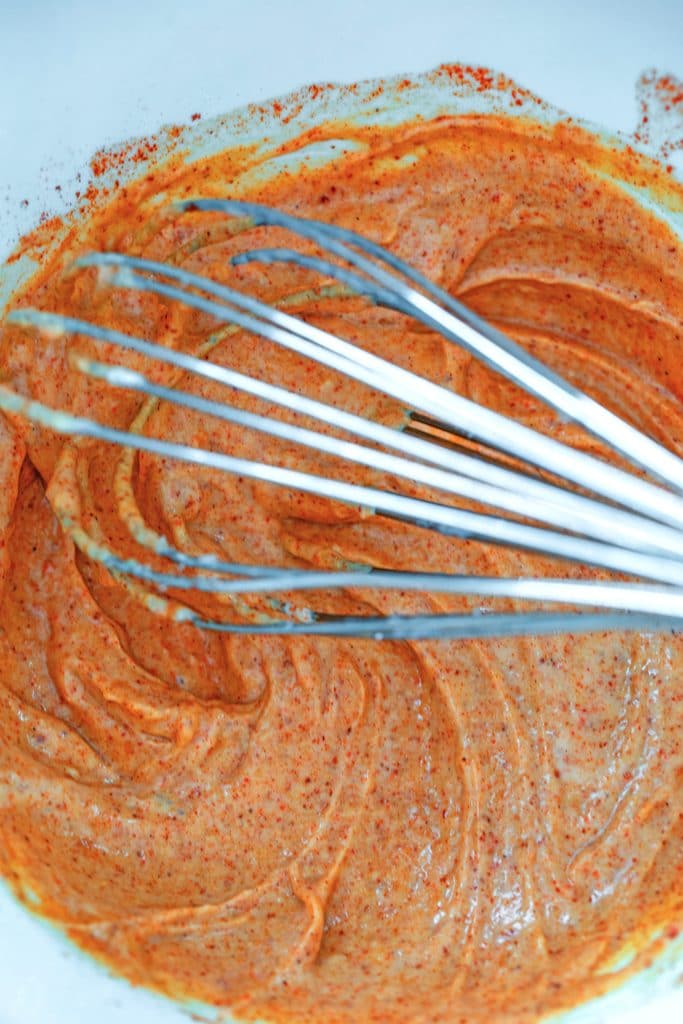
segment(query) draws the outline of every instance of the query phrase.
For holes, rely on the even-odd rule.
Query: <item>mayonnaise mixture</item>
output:
[[[556,574],[557,564],[528,554],[447,538],[320,499],[88,441],[76,443],[23,423],[0,420],[0,866],[16,890],[82,945],[138,984],[232,1008],[237,1017],[300,1022],[529,1020],[611,987],[624,971],[646,963],[682,913],[683,636],[603,635],[480,642],[404,642],[221,636],[154,614],[142,584],[127,585],[76,550],[54,514],[67,503],[92,539],[142,558],[122,519],[133,516],[190,553],[214,552],[229,560],[309,567],[357,564],[487,574]],[[337,163],[255,184],[249,197],[354,228],[388,246],[628,420],[683,455],[683,243],[610,179],[647,184],[647,165],[567,126],[544,138],[523,123],[489,115],[357,132],[363,146]],[[240,230],[217,213],[174,213],[154,196],[231,195],[231,181],[253,156],[232,150],[195,164],[178,162],[121,194],[72,234],[16,302],[63,312],[181,348],[397,427],[405,423],[407,407],[296,356],[163,299],[111,286],[91,270],[72,271],[74,255],[95,249],[122,251],[175,263],[274,301],[396,362],[578,447],[601,454],[599,445],[454,347],[400,316],[347,297],[319,295],[316,277],[289,267],[230,266],[234,252],[292,240],[278,230]],[[14,387],[43,401],[127,429],[141,409],[141,396],[83,379],[67,361],[69,351],[118,362],[122,354],[85,338],[0,327],[0,372]],[[427,490],[163,403],[147,408],[138,423],[153,435],[431,497]],[[366,591],[306,596],[317,609],[344,612],[440,610],[468,607],[464,599]],[[125,361],[162,381],[262,412],[265,404],[130,355]],[[263,597],[234,604],[184,595],[201,612],[223,618],[248,617],[265,607]]]

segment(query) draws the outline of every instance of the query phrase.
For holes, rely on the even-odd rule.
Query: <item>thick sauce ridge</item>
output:
[[[529,1020],[597,994],[646,962],[671,935],[682,908],[683,636],[603,635],[481,642],[384,642],[215,635],[154,613],[142,584],[125,585],[76,548],[55,515],[67,508],[95,542],[141,557],[124,521],[143,524],[193,555],[210,551],[233,561],[328,567],[358,564],[481,573],[554,574],[558,566],[532,555],[446,538],[319,499],[88,441],[74,443],[23,423],[0,420],[0,867],[17,891],[82,945],[138,984],[232,1008],[237,1017],[303,1022]],[[683,243],[609,176],[649,184],[647,162],[606,149],[580,129],[563,126],[543,137],[523,122],[488,116],[356,132],[361,147],[330,165],[251,181],[249,197],[361,230],[399,253],[609,406],[683,455]],[[193,164],[177,161],[122,193],[76,230],[18,299],[182,348],[398,427],[407,419],[403,405],[176,303],[116,287],[92,270],[72,270],[73,256],[93,249],[116,250],[168,261],[263,296],[458,391],[592,452],[601,447],[455,348],[399,316],[338,293],[321,294],[316,277],[287,267],[231,266],[228,257],[244,249],[292,242],[277,230],[239,230],[217,213],[175,213],[155,196],[230,195],[253,153],[232,150]],[[115,362],[120,354],[81,336],[45,335],[7,325],[0,329],[0,374],[32,397],[126,428],[137,418],[146,433],[435,498],[418,485],[351,467],[263,435],[161,404],[144,408],[138,395],[82,379],[68,360],[76,352]],[[458,609],[464,599],[367,591],[306,596],[319,609],[342,611]],[[129,354],[126,362],[167,383],[263,412],[264,404]],[[239,618],[268,610],[263,597],[236,603],[181,597],[208,614]]]

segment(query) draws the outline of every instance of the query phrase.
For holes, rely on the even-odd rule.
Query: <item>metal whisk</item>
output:
[[[157,384],[137,371],[75,355],[72,362],[83,373],[108,383],[265,433],[509,514],[486,513],[150,437],[58,411],[0,386],[0,408],[67,435],[84,436],[363,507],[377,514],[448,535],[520,548],[626,575],[630,581],[495,577],[385,570],[370,565],[351,571],[328,571],[226,562],[213,555],[190,555],[147,528],[135,539],[176,566],[166,573],[106,548],[64,513],[61,521],[82,550],[122,579],[133,578],[155,589],[151,607],[178,620],[225,632],[321,634],[389,638],[502,636],[618,629],[672,630],[683,624],[683,461],[570,384],[403,261],[361,235],[329,224],[293,217],[275,209],[232,200],[198,199],[177,204],[179,210],[213,211],[247,220],[250,225],[281,227],[314,244],[323,257],[288,249],[264,249],[233,256],[233,262],[289,263],[321,274],[373,303],[407,315],[459,346],[610,446],[634,466],[644,468],[657,484],[546,436],[258,299],[171,265],[115,253],[97,253],[78,259],[78,266],[106,268],[112,285],[147,292],[177,301],[325,365],[411,406],[413,424],[425,424],[458,443],[445,445],[423,433],[395,429],[198,357],[74,318],[23,308],[8,314],[7,321],[46,332],[76,333],[152,358],[316,420],[358,439],[348,440]],[[559,610],[353,616],[322,614],[276,597],[296,591],[356,587],[504,598],[562,605]],[[206,618],[176,596],[194,592],[224,595],[262,594],[274,612],[235,622]],[[561,486],[537,475],[536,468],[568,483]]]

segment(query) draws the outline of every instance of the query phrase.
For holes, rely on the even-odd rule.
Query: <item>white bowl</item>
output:
[[[163,1024],[186,1020],[188,1008],[212,1018],[208,1008],[180,1006],[109,975],[105,969],[75,948],[58,931],[20,907],[3,884],[0,897],[0,1024],[64,1024],[95,1019],[101,1024],[140,1021]],[[76,175],[88,176],[87,159],[98,143],[193,112],[181,104],[171,58],[161,80],[168,87],[154,90],[147,110],[135,103],[120,121],[115,89],[108,100],[95,88],[101,119],[78,124],[65,106],[62,113],[62,138],[70,139],[71,152],[62,152],[57,170],[51,165],[48,177],[35,172],[43,147],[55,138],[53,127],[41,136],[39,125],[30,145],[25,121],[20,130],[27,145],[9,159],[7,194],[0,215],[0,256],[5,255],[20,232],[35,223],[37,210],[60,211],[84,185]],[[414,77],[415,87],[398,95],[387,79],[380,101],[366,102],[376,83],[367,83],[353,94],[335,86],[316,102],[294,95],[280,101],[294,113],[286,124],[249,107],[211,123],[203,120],[186,128],[178,140],[167,139],[167,146],[190,144],[195,149],[219,149],[235,141],[260,140],[268,133],[270,146],[331,114],[384,122],[419,112],[424,117],[479,108],[486,111],[506,100],[455,88],[447,76]],[[611,117],[604,116],[604,94],[596,84],[604,80],[604,70],[582,60],[580,89],[572,59],[559,60],[544,69],[544,53],[560,53],[549,31],[541,34],[533,17],[509,19],[509,4],[480,3],[476,12],[469,11],[466,33],[471,38],[473,20],[486,47],[477,46],[475,55],[489,63],[494,62],[577,113],[611,122],[611,127],[629,127],[635,107],[627,89],[611,93]],[[609,1021],[644,1022],[657,1012],[661,1024],[683,1020],[683,991],[675,985],[683,970],[683,939],[671,944],[655,964],[606,996],[561,1016],[567,1024],[602,1024]],[[391,3],[392,21],[383,1],[373,12],[363,11],[362,4],[346,0],[345,17],[366,19],[358,28],[381,42],[387,32],[399,46],[401,66],[414,65],[422,54],[426,63],[442,56],[472,57],[474,46],[465,49],[454,30],[446,55],[409,39],[395,31],[395,20],[415,15],[415,5]],[[310,26],[297,36],[290,25],[285,36],[286,53],[298,53],[304,75],[320,76],[319,52],[327,53],[338,77],[351,78],[369,67],[355,56],[335,65],[334,42],[311,37]],[[239,23],[226,19],[225,8],[211,3],[213,24],[223,18],[223,29],[248,40],[267,5],[255,2]],[[673,14],[674,28],[663,23],[659,39],[663,61],[677,26],[683,34],[683,5],[651,2],[650,16]],[[253,66],[242,82],[242,98],[265,98],[264,88],[296,82],[288,65],[289,82],[281,83],[273,71],[257,80]],[[653,57],[635,29],[628,37],[628,64],[632,82]],[[10,273],[0,274],[0,310],[11,288],[34,269],[28,261],[19,262]],[[75,68],[57,88],[63,96],[71,89],[91,111],[88,84],[77,79],[83,69]],[[427,25],[439,14],[441,24],[456,28],[453,5],[420,3]],[[104,22],[98,16],[99,45],[119,55],[126,21],[103,44]],[[212,71],[210,108],[217,110],[235,96],[235,69],[231,92],[220,91]],[[509,110],[553,122],[558,110],[529,104]],[[39,97],[30,92],[19,100],[19,114],[30,121],[39,108]],[[264,51],[280,52],[276,25],[270,26],[257,68],[267,69]],[[384,40],[374,66],[396,68],[396,51]],[[672,221],[683,235],[683,217],[659,207],[658,214]],[[528,77],[520,72],[520,55],[531,40]],[[39,48],[59,50],[59,35],[41,38]],[[146,23],[152,11],[158,18],[160,5],[152,3],[138,14]],[[189,59],[195,75],[201,74],[203,53]],[[139,41],[137,37],[127,70],[131,75]],[[295,9],[318,10],[318,4],[300,3]],[[28,207],[16,202],[23,191],[30,197]],[[180,4],[164,4],[162,10],[180,12]],[[124,172],[132,176],[142,172],[139,164]],[[92,6],[72,6],[92,16]],[[563,15],[555,22],[555,31],[563,31]],[[504,31],[505,41],[492,28],[494,23]],[[637,6],[623,3],[622,15]],[[595,86],[595,103],[585,82]],[[542,4],[528,4],[530,16]],[[623,50],[616,67],[624,69]],[[137,80],[139,90],[145,85],[144,75]],[[172,45],[181,53],[178,37]],[[538,41],[549,40],[545,51]],[[83,31],[92,34],[89,21]],[[54,185],[62,184],[61,197]]]

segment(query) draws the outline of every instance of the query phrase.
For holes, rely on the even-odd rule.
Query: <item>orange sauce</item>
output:
[[[0,421],[0,867],[15,889],[80,944],[137,984],[231,1009],[237,1017],[297,1022],[531,1020],[600,993],[645,964],[673,934],[682,909],[683,636],[603,635],[481,642],[393,642],[218,636],[153,614],[141,586],[131,588],[77,551],[55,518],[55,507],[69,495],[91,536],[140,557],[121,520],[131,510],[186,552],[217,552],[228,560],[321,567],[358,563],[478,573],[554,574],[550,560],[435,535],[324,501],[144,455],[132,460],[104,443],[73,442],[20,422]],[[400,254],[612,408],[683,455],[683,244],[615,182],[666,188],[680,206],[683,194],[643,158],[605,148],[584,131],[564,125],[543,137],[527,123],[489,115],[383,129],[343,129],[363,145],[334,164],[254,182],[249,197],[360,230]],[[347,297],[318,297],[316,277],[290,268],[230,267],[229,256],[248,248],[291,242],[281,231],[232,232],[220,214],[174,213],[154,196],[225,195],[255,153],[234,149],[192,164],[179,159],[114,196],[106,207],[80,223],[17,299],[197,352],[217,328],[212,319],[156,297],[115,288],[70,263],[83,250],[116,250],[173,262],[277,302],[291,295],[295,312],[410,368],[589,451],[601,447],[441,339],[399,316]],[[116,361],[121,354],[80,336],[45,336],[7,325],[0,329],[0,371],[15,387],[45,402],[127,428],[139,410],[140,396],[84,380],[67,361],[71,351]],[[209,358],[396,426],[406,419],[403,405],[241,332],[217,336]],[[398,482],[248,431],[158,404],[143,427],[150,434],[392,488]],[[459,609],[464,599],[367,591],[310,596],[320,609],[361,612]],[[197,393],[263,411],[262,404],[131,356],[128,364]],[[183,596],[204,612],[229,618],[251,613],[249,608]],[[310,141],[340,132],[334,124],[311,135]],[[423,487],[401,481],[409,493],[430,497]]]

